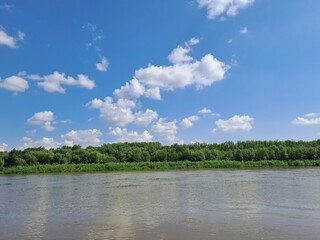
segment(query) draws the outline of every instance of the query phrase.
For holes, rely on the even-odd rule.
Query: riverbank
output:
[[[0,174],[26,174],[49,173],[73,173],[96,172],[125,171],[133,171],[156,170],[168,170],[191,169],[222,169],[233,168],[237,169],[250,168],[277,168],[300,167],[320,167],[320,160],[304,160],[282,161],[276,160],[254,161],[238,161],[216,160],[206,161],[193,162],[189,161],[167,162],[147,162],[125,163],[116,163],[94,164],[72,164],[50,165],[19,166],[15,167],[3,168],[0,172]]]

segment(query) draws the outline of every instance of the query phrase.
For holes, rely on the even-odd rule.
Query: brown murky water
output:
[[[196,239],[233,240],[281,239],[286,240],[318,240],[320,235],[320,169],[293,169],[285,170],[179,171],[157,172],[145,172],[57,175],[0,176],[0,239],[137,239],[146,240],[153,239],[192,240]]]

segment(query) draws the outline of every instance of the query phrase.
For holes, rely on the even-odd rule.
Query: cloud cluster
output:
[[[51,111],[42,111],[44,112],[39,112],[35,113],[32,117],[27,120],[27,123],[31,125],[37,125],[44,129],[44,130],[49,131],[49,132],[54,130],[53,122],[55,119],[54,113]]]
[[[320,123],[320,113],[310,113],[306,114],[302,117],[298,117],[292,121],[292,124],[295,125],[319,125]]]
[[[19,31],[16,38],[7,34],[4,29],[0,27],[0,45],[3,45],[13,49],[18,48],[18,43],[19,41],[23,41],[25,37],[25,35],[24,33]]]
[[[237,15],[240,10],[245,8],[253,4],[255,0],[197,0],[199,8],[207,7],[207,17],[210,19],[214,19],[218,16],[225,14],[228,16],[233,16]]]
[[[120,88],[114,91],[114,95],[119,98],[139,98],[142,96],[149,98],[160,100],[161,98],[160,90],[169,91],[173,91],[179,88],[184,88],[188,86],[195,85],[197,89],[200,89],[209,86],[218,81],[223,80],[230,66],[229,66],[215,58],[212,54],[207,54],[199,60],[196,60],[189,55],[192,46],[199,43],[199,39],[195,38],[191,38],[189,41],[176,48],[169,54],[168,58],[171,64],[168,66],[162,66],[150,65],[147,67],[136,70],[133,79]]]
[[[166,138],[166,140],[170,143],[178,142],[180,140],[176,137],[177,131],[178,133],[178,128],[176,125],[176,121],[166,122],[167,121],[163,118],[160,118],[156,124],[151,127],[151,131],[154,133]]]
[[[7,78],[6,78],[3,80],[2,81],[0,77],[0,88],[7,89],[5,90],[11,91],[16,93],[18,92],[22,92],[26,91],[29,87],[29,86],[28,82],[24,79],[20,77],[16,76],[12,76]]]
[[[21,139],[21,142],[23,142],[22,149],[29,148],[39,147],[43,147],[47,149],[60,147],[61,145],[61,143],[57,142],[55,142],[53,138],[45,137],[44,137],[39,140],[35,141],[31,138],[27,137],[25,137]]]
[[[125,141],[131,138],[145,139],[149,136],[150,132],[144,132],[144,138],[137,132],[131,132],[122,127],[132,123],[140,126],[147,126],[158,119],[156,123],[152,125],[150,131],[155,134],[165,138],[167,142],[172,143],[179,140],[176,136],[178,131],[178,127],[175,120],[167,122],[164,118],[159,118],[156,111],[149,109],[138,111],[140,107],[138,99],[144,96],[152,99],[161,100],[161,91],[172,91],[194,85],[198,89],[210,86],[216,82],[224,79],[226,74],[230,67],[217,59],[211,54],[206,54],[199,60],[194,59],[190,54],[193,46],[199,43],[199,39],[195,38],[191,38],[190,40],[172,50],[168,57],[170,64],[167,66],[160,66],[152,65],[136,70],[132,79],[119,88],[114,90],[113,97],[107,97],[103,100],[99,99],[94,99],[85,105],[92,109],[98,109],[100,113],[100,118],[110,126],[114,127],[111,132],[113,136],[117,136],[119,141]],[[197,116],[191,116],[182,120],[179,125],[184,128],[188,128],[192,127],[194,122],[201,118]],[[202,114],[212,113],[210,109],[203,109]]]
[[[234,115],[234,116],[226,120],[224,120],[220,119],[215,122],[216,124],[216,128],[212,131],[215,132],[226,132],[231,133],[245,131],[249,131],[252,129],[252,125],[254,120],[252,117],[246,115],[242,116],[238,115]]]
[[[100,119],[104,121],[110,125],[113,126],[123,127],[130,123],[136,123],[137,125],[146,126],[158,118],[158,114],[155,111],[148,109],[144,111],[135,111],[136,106],[137,107],[135,102],[131,100],[119,98],[116,102],[110,97],[106,97],[104,100],[94,99],[85,105],[92,109],[99,109],[100,113]]]
[[[37,85],[42,88],[46,91],[50,93],[56,92],[61,93],[65,93],[67,89],[63,86],[74,86],[91,90],[95,87],[95,82],[92,80],[87,76],[82,74],[78,74],[76,78],[69,76],[68,77],[65,73],[53,72],[52,74],[41,76],[37,74],[29,75],[28,75],[24,72],[20,72],[18,75],[25,78],[29,80],[38,81]]]
[[[153,138],[153,137],[147,130],[143,131],[140,135],[137,131],[129,131],[125,128],[122,128],[116,127],[114,128],[110,128],[110,130],[109,135],[113,136],[117,138],[116,142],[151,142]]]
[[[73,130],[69,132],[64,135],[61,135],[61,139],[63,140],[63,145],[70,146],[74,146],[72,145],[78,144],[84,147],[89,146],[94,146],[98,145],[102,143],[101,136],[103,135],[100,130],[96,129],[88,129],[86,130],[81,130],[77,131]]]
[[[29,137],[25,137],[21,139],[22,144],[22,149],[36,147],[43,147],[47,149],[52,148],[57,148],[63,146],[72,146],[78,144],[82,146],[83,147],[91,146],[95,146],[101,144],[102,142],[101,138],[103,134],[102,134],[100,130],[94,129],[89,129],[85,130],[79,130],[77,131],[73,130],[67,133],[60,136],[61,141],[56,141],[52,138],[48,137],[44,137],[39,140],[33,140],[33,139]]]

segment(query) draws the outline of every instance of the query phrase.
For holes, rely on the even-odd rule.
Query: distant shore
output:
[[[201,169],[239,169],[262,168],[279,168],[302,167],[320,167],[320,160],[293,160],[285,161],[275,160],[253,161],[239,161],[217,160],[213,160],[209,161],[203,161],[193,162],[189,161],[165,162],[145,162],[123,163],[86,164],[69,164],[53,165],[47,164],[43,165],[23,166],[7,167],[0,170],[0,174],[4,175],[9,174],[23,174],[58,173],[71,173],[100,172],[123,171],[147,171],[158,170]]]

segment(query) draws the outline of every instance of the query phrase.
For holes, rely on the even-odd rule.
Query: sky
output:
[[[0,151],[42,146],[46,148],[79,145],[85,147],[117,142],[150,142],[158,141],[164,144],[186,144],[198,142],[217,143],[228,141],[263,140],[314,140],[320,137],[320,24],[320,2],[316,0],[294,1],[240,0],[135,0],[80,0],[23,0],[0,0]]]

